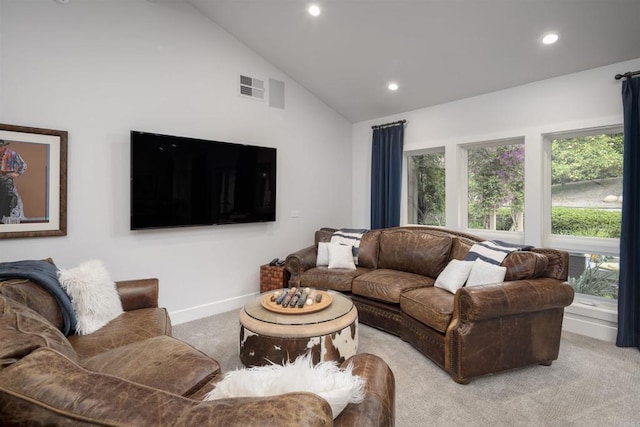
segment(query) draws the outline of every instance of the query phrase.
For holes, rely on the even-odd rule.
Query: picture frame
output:
[[[67,151],[68,135],[67,131],[4,124],[0,124],[0,239],[63,236],[67,235]]]

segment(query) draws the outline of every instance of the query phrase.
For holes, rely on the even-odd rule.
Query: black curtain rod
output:
[[[399,121],[394,122],[378,125],[374,125],[373,124],[372,129],[380,129],[386,127],[393,126],[406,123],[406,120],[401,120]]]
[[[639,75],[640,73],[640,71],[635,71],[631,72],[627,72],[623,74],[619,74],[615,75],[615,79],[618,80],[622,79],[623,78],[629,78],[635,75]]]

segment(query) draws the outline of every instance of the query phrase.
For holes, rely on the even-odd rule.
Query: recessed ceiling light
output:
[[[321,12],[320,6],[313,4],[308,7],[308,13],[313,16],[319,16]]]
[[[389,82],[387,87],[389,90],[394,91],[398,90],[399,87],[397,83],[393,82]]]
[[[548,33],[543,36],[542,41],[543,44],[548,45],[556,43],[558,41],[559,37],[557,33]]]

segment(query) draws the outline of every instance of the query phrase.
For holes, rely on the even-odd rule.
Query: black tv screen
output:
[[[145,229],[275,221],[276,187],[276,149],[272,148],[157,134],[131,130],[131,230]]]

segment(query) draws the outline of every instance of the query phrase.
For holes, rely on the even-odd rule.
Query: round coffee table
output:
[[[317,312],[302,314],[282,314],[265,309],[260,302],[264,295],[274,293],[270,291],[257,297],[243,308],[239,313],[240,326],[240,359],[244,366],[261,366],[273,363],[278,364],[293,360],[310,351],[314,364],[323,361],[335,361],[340,363],[356,353],[358,342],[358,314],[356,308],[350,299],[337,292],[327,291],[333,299],[331,305]]]

